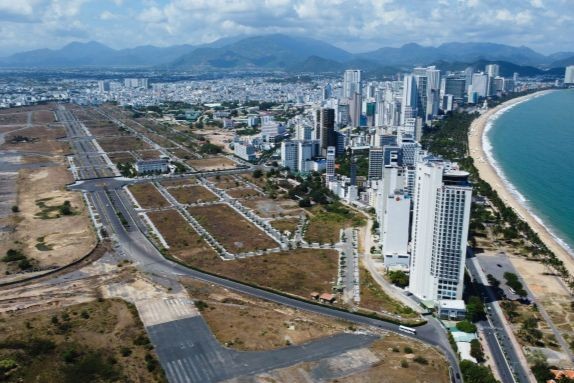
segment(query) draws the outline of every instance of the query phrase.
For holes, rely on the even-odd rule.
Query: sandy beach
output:
[[[510,100],[502,104],[483,113],[480,117],[473,121],[469,131],[469,141],[470,153],[482,179],[490,184],[498,193],[501,199],[509,206],[515,210],[520,217],[524,219],[539,236],[549,249],[555,253],[557,257],[563,261],[571,274],[574,274],[574,257],[549,231],[546,227],[537,220],[520,201],[517,196],[513,193],[509,185],[503,180],[489,160],[485,150],[483,136],[490,120],[498,113],[509,107],[552,91],[545,90]]]

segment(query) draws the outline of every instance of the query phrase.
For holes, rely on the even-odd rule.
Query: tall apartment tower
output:
[[[411,226],[412,250],[410,268],[410,283],[409,290],[421,300],[436,303],[440,300],[449,300],[462,299],[464,270],[471,205],[472,188],[468,182],[468,173],[450,169],[450,163],[439,161],[425,161],[417,164],[415,186],[412,228]]]
[[[574,65],[570,65],[572,66],[567,66],[565,72],[564,84],[567,85],[574,85]]]
[[[343,92],[342,97],[348,99],[352,98],[355,93],[361,94],[362,89],[361,88],[361,70],[346,70],[344,73],[343,88]]]
[[[326,182],[328,183],[336,180],[335,168],[336,162],[336,148],[337,147],[331,146],[327,148],[326,163]]]
[[[350,112],[350,122],[353,127],[357,127],[360,126],[360,120],[362,112],[362,99],[360,93],[354,93],[351,98],[349,106]]]
[[[413,75],[405,75],[403,82],[403,91],[401,107],[401,116],[400,123],[403,124],[405,123],[406,119],[416,117],[417,113],[417,100],[418,96],[416,83]]]
[[[328,146],[336,146],[335,123],[335,110],[331,108],[322,108],[316,111],[317,115],[316,116],[317,125],[316,129],[317,135],[317,139],[319,139],[321,144],[321,153],[325,156]]]

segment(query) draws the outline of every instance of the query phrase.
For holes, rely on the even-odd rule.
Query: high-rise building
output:
[[[348,99],[352,98],[355,93],[361,94],[361,70],[346,70],[344,74],[343,87],[343,92],[342,97]]]
[[[297,171],[298,165],[298,143],[295,141],[281,141],[281,166],[287,168],[288,168],[292,171]]]
[[[321,108],[316,111],[316,124],[317,122],[316,130],[317,136],[316,138],[320,140],[321,144],[321,150],[324,155],[328,147],[331,146],[336,146],[335,125],[335,110],[331,108]]]
[[[381,241],[385,268],[391,268],[399,266],[403,268],[408,268],[410,258],[408,252],[409,230],[410,209],[411,201],[409,196],[403,194],[399,191],[387,195],[381,226]]]
[[[498,77],[500,73],[500,66],[497,64],[489,64],[485,66],[485,71],[488,76],[492,78]]]
[[[335,168],[336,162],[336,148],[332,146],[327,148],[326,163],[326,181],[328,185],[328,183],[336,180]]]
[[[381,180],[383,171],[383,147],[371,147],[369,151],[368,177],[368,180],[372,181],[377,180]]]
[[[110,82],[106,80],[99,80],[98,83],[98,91],[101,93],[110,91]]]
[[[308,163],[319,154],[319,140],[294,140],[292,141],[282,141],[281,146],[281,166],[289,168],[290,171],[295,172],[307,172],[311,167]]]
[[[474,73],[472,77],[472,91],[476,93],[480,97],[487,97],[489,89],[489,76],[484,73]]]
[[[417,85],[415,81],[415,77],[412,75],[405,75],[403,82],[403,90],[401,108],[401,118],[400,123],[403,125],[407,118],[416,117],[417,113],[417,103],[418,105],[417,97],[418,99]]]
[[[417,115],[427,122],[427,112],[428,90],[429,92],[428,83],[428,79],[426,75],[419,74],[415,74],[414,77],[416,85],[417,97],[417,105],[416,103]]]
[[[296,139],[299,140],[309,140],[313,139],[313,127],[312,127],[308,125],[300,124],[302,125],[298,125],[295,127],[295,131]]]
[[[565,70],[564,84],[569,85],[573,85],[574,83],[574,65],[570,65],[572,66],[567,66]]]
[[[448,94],[452,95],[454,99],[459,100],[463,100],[465,95],[466,83],[466,79],[457,77],[445,77],[444,80],[444,91],[443,96]]]
[[[362,109],[361,95],[358,93],[354,93],[350,101],[350,122],[351,126],[356,127],[360,126],[361,125],[360,121]]]
[[[451,169],[450,164],[443,161],[428,160],[417,164],[412,227],[411,226],[412,250],[410,268],[410,291],[423,301],[436,302],[440,300],[449,300],[462,299],[464,273],[472,192],[472,188],[468,182],[468,173]]]

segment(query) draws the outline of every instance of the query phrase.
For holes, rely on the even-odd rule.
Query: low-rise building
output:
[[[166,158],[159,158],[161,159],[139,160],[135,163],[135,168],[138,174],[162,173],[166,173],[170,170],[168,166],[169,160]]]

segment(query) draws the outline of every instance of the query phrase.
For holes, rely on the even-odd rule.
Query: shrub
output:
[[[403,368],[408,368],[409,366],[408,362],[405,360],[401,360],[400,365]]]
[[[7,262],[13,262],[23,260],[27,258],[25,256],[20,250],[10,249],[6,251],[6,255],[2,259],[2,261]]]
[[[404,348],[404,352],[407,354],[411,354],[413,353],[413,349],[411,347],[407,346],[405,347]]]
[[[20,211],[18,206],[17,205],[13,205],[11,209],[13,213],[18,213]]]
[[[132,353],[132,352],[131,348],[127,347],[123,347],[120,349],[120,353],[123,357],[127,357],[131,355]]]
[[[468,333],[475,333],[477,330],[476,326],[474,324],[467,320],[463,320],[463,321],[458,322],[456,326],[458,330]]]
[[[412,360],[415,362],[422,365],[426,365],[428,364],[428,360],[422,356],[417,356]]]

